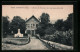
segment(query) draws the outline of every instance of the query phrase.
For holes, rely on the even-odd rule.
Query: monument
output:
[[[18,29],[18,33],[13,36],[16,37],[23,37],[23,34],[20,33],[20,29]]]

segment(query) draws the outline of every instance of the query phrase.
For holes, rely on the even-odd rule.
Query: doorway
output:
[[[32,30],[32,36],[36,35],[35,34],[35,30]]]

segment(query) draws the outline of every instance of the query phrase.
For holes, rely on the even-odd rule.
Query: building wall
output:
[[[27,33],[31,34],[31,30],[34,30],[35,31],[37,26],[39,23],[35,18],[31,18],[27,23],[26,21],[26,33]]]

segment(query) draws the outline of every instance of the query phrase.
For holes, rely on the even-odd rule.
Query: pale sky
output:
[[[37,18],[39,18],[40,17],[42,13],[48,13],[50,17],[50,20],[56,20],[61,19],[66,20],[68,16],[68,14],[73,13],[73,5],[2,5],[2,16],[9,16],[9,20],[12,20],[14,16],[19,16],[23,19],[26,19],[27,17],[27,19],[31,17],[33,15]]]

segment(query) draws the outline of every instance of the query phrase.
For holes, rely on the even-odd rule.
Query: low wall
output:
[[[47,44],[52,48],[54,49],[55,48],[57,50],[73,50],[73,46],[69,46],[57,43],[51,41],[43,40],[45,39],[40,39],[41,41]]]

